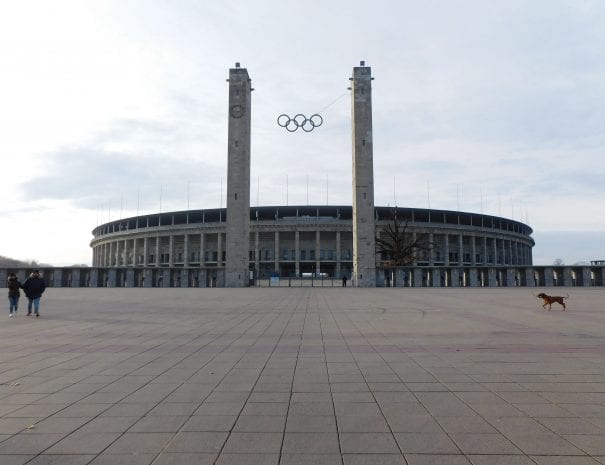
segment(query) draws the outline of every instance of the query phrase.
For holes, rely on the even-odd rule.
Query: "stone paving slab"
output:
[[[0,317],[0,464],[146,465],[177,464],[311,464],[568,465],[605,464],[605,299],[605,288],[545,289],[548,294],[570,294],[567,312],[558,307],[546,312],[529,289],[431,289],[273,288],[265,289],[49,289],[42,301],[40,318],[26,317],[22,306],[16,318]]]

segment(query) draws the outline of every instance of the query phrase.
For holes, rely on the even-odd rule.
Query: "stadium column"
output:
[[[222,236],[223,236],[221,232],[218,232],[217,235],[217,267],[222,267],[224,266],[223,257],[223,243]]]
[[[255,278],[258,278],[260,269],[260,262],[259,233],[260,232],[256,231],[254,236],[255,238],[255,250],[254,257],[256,274]]]
[[[317,277],[321,271],[321,250],[320,235],[320,231],[316,229],[315,236],[316,234],[315,243],[315,271]]]
[[[353,190],[353,279],[356,287],[376,287],[375,219],[374,204],[373,155],[372,112],[371,87],[371,68],[362,61],[359,67],[354,67],[351,82],[352,112]]]
[[[251,82],[247,70],[236,63],[235,68],[231,68],[229,72],[229,104],[228,127],[228,162],[227,185],[227,201],[225,282],[225,287],[244,287],[248,285],[250,233],[250,160],[251,125]]]
[[[339,278],[341,277],[341,233],[340,231],[336,231],[336,277]]]
[[[295,276],[298,277],[300,276],[300,236],[299,231],[295,231],[295,258],[294,256],[295,262]]]
[[[157,235],[155,239],[155,266],[156,268],[160,266],[161,261],[160,260],[160,245],[161,239],[160,235]]]
[[[274,272],[278,273],[280,270],[280,240],[279,231],[275,231],[274,236]]]

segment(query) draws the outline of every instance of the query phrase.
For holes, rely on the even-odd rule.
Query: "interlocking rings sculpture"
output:
[[[287,131],[291,132],[295,132],[299,128],[306,132],[310,132],[317,127],[321,126],[323,122],[323,117],[318,114],[313,114],[308,118],[302,114],[296,114],[292,119],[286,114],[282,114],[277,118],[277,122],[280,127],[284,127]]]

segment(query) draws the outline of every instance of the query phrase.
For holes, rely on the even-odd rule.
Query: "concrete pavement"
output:
[[[601,288],[546,289],[547,293],[570,294],[566,313],[557,304],[547,313],[529,289],[355,289],[351,288],[189,289],[50,289],[42,298],[40,319],[25,316],[26,301],[22,296],[17,318],[8,319],[8,301],[0,322],[0,464],[5,465],[36,464],[153,465],[181,464],[346,465],[434,464],[445,465],[605,464],[605,290]]]

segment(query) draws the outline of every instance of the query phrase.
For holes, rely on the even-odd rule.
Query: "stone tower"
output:
[[[225,283],[225,287],[248,287],[249,279],[250,209],[250,195],[251,109],[251,82],[247,70],[238,63],[229,72],[228,158],[227,191],[227,205]]]
[[[376,287],[375,219],[374,214],[373,148],[371,84],[371,68],[365,66],[365,62],[361,61],[359,67],[354,67],[351,82],[352,108],[352,147],[353,169],[352,177],[353,189],[353,284],[358,287]]]

